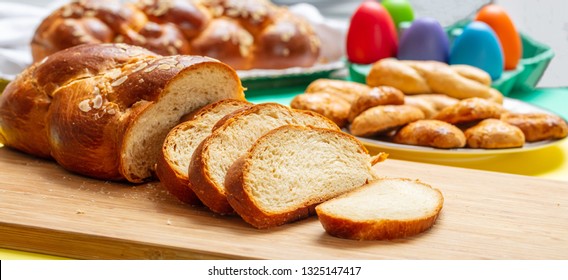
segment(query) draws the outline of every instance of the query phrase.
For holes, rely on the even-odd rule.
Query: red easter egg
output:
[[[383,58],[396,56],[398,44],[396,29],[389,13],[382,5],[374,1],[364,1],[358,8],[353,15],[351,19],[347,35],[346,50],[348,60],[354,63],[361,64],[368,64],[373,63]]]

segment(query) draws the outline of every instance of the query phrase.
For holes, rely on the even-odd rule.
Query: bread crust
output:
[[[324,92],[315,92],[313,93],[307,93],[298,95],[293,98],[290,104],[291,108],[312,111],[316,112],[328,118],[334,122],[340,127],[344,127],[347,123],[347,119],[351,105],[345,100],[340,98],[335,94]]]
[[[226,196],[225,190],[217,188],[217,187],[210,177],[207,162],[206,164],[204,156],[207,151],[208,146],[211,136],[209,136],[201,142],[199,146],[196,149],[192,157],[188,172],[189,186],[201,201],[211,210],[216,213],[224,215],[234,214],[234,210],[228,202]]]
[[[381,133],[386,132],[414,121],[420,120],[425,118],[424,113],[419,109],[415,107],[407,105],[385,105],[383,106],[376,106],[365,111],[354,119],[350,127],[351,134],[358,136],[370,136]]]
[[[321,78],[316,80],[309,84],[304,93],[316,93],[325,92],[333,94],[348,102],[350,104],[357,98],[361,95],[366,93],[372,89],[369,86],[355,82],[338,80],[328,79]]]
[[[203,204],[202,203],[197,196],[189,186],[190,183],[187,177],[183,174],[181,174],[171,167],[164,154],[164,150],[162,149],[162,154],[158,157],[158,161],[156,165],[156,174],[160,181],[161,185],[165,187],[168,191],[171,194],[177,198],[182,202],[191,205],[199,206]]]
[[[413,122],[405,126],[398,131],[397,132],[393,139],[394,143],[425,146],[445,149],[458,148],[464,147],[466,144],[466,138],[463,132],[457,127],[448,123],[436,120],[418,120],[420,121]]]
[[[516,113],[503,113],[500,120],[504,121],[521,129],[527,142],[532,142],[553,139],[560,139],[566,137],[568,134],[568,124],[561,117],[554,115],[538,113],[514,114]]]
[[[245,98],[235,71],[225,64],[210,58],[185,56],[163,57],[141,48],[122,44],[100,44],[98,45],[82,45],[61,51],[26,69],[20,77],[10,83],[0,98],[0,132],[6,140],[5,145],[37,156],[53,158],[67,170],[92,177],[107,180],[127,180],[136,184],[146,179],[132,174],[128,170],[129,165],[126,161],[124,149],[133,141],[134,126],[144,125],[138,121],[152,106],[168,96],[173,84],[191,75],[192,71],[205,68],[225,74],[228,80],[232,79],[239,88],[231,92],[223,92],[223,98]],[[155,161],[149,164],[152,168]],[[176,114],[188,113],[180,111]]]
[[[227,194],[227,200],[235,211],[249,224],[259,229],[266,229],[303,219],[315,214],[315,208],[318,204],[330,199],[337,195],[329,196],[331,194],[323,195],[317,200],[308,201],[302,206],[284,212],[274,213],[268,213],[262,210],[251,198],[253,195],[247,185],[245,175],[250,171],[252,151],[264,141],[268,141],[271,135],[277,133],[281,130],[286,130],[290,128],[301,130],[316,130],[322,133],[329,133],[340,134],[344,137],[352,139],[354,143],[357,143],[359,152],[367,154],[368,152],[364,145],[353,136],[343,132],[324,128],[314,128],[291,125],[286,125],[272,130],[259,138],[246,154],[242,156],[236,161],[231,166],[225,178],[225,186]]]
[[[322,210],[321,205],[315,208],[319,220],[326,232],[333,236],[346,239],[361,240],[389,240],[410,237],[425,231],[432,227],[436,221],[442,209],[444,199],[440,191],[427,184],[417,180],[413,182],[426,186],[436,192],[438,197],[438,202],[434,210],[421,217],[409,220],[393,219],[385,219],[361,221],[352,220],[346,217],[337,216]],[[354,191],[335,198],[340,199],[348,197],[354,193],[365,191],[365,189],[373,187],[372,182],[367,185],[360,188]],[[413,180],[403,178],[384,179],[389,180],[411,181]],[[333,203],[333,200],[328,201]]]
[[[424,99],[419,97],[421,95],[417,95],[413,96],[409,96],[405,97],[404,101],[404,105],[412,106],[413,107],[417,108],[423,112],[426,119],[430,119],[431,118],[438,113],[432,102],[430,102]]]
[[[474,126],[469,128],[464,132],[467,142],[468,147],[473,148],[495,149],[504,148],[509,148],[522,147],[525,142],[525,137],[521,129],[498,119],[485,119]]]
[[[246,101],[234,99],[223,99],[223,100],[213,103],[193,112],[190,119],[181,123],[172,129],[168,134],[162,147],[161,152],[156,165],[156,174],[162,185],[173,195],[183,202],[187,204],[199,206],[203,205],[201,201],[193,191],[189,184],[191,183],[188,177],[187,169],[185,173],[181,173],[172,161],[168,152],[168,148],[172,145],[176,145],[172,138],[177,136],[183,131],[189,130],[200,124],[199,123],[204,116],[210,113],[220,106],[242,106],[245,108],[252,106],[252,104]]]
[[[501,115],[505,110],[500,104],[484,99],[475,97],[462,100],[452,106],[444,108],[433,117],[435,119],[447,122],[453,124],[472,122],[490,118],[494,118],[499,119]]]
[[[210,154],[209,149],[213,141],[223,133],[225,129],[231,125],[242,116],[247,115],[254,115],[266,108],[267,110],[273,107],[278,110],[282,110],[283,114],[292,119],[296,113],[316,118],[321,124],[339,130],[336,124],[330,120],[312,111],[298,110],[294,110],[279,104],[273,103],[262,103],[243,110],[238,110],[232,114],[227,118],[223,118],[218,122],[223,122],[219,127],[216,123],[213,133],[202,141],[195,151],[189,169],[190,186],[203,203],[213,211],[220,214],[232,214],[234,212],[226,197],[226,191],[224,185],[218,185],[212,177],[212,171],[209,170],[209,159],[207,155]]]
[[[408,65],[401,63],[397,60],[392,58],[387,58],[375,62],[366,78],[366,84],[372,87],[381,86],[391,86],[400,90],[406,94],[419,94],[430,93],[432,92],[425,78],[420,75],[417,71]]]
[[[460,65],[455,64],[449,66],[460,75],[471,80],[473,80],[478,82],[486,86],[491,86],[491,82],[492,82],[490,75],[486,72],[476,67],[464,64]]]
[[[404,238],[416,235],[425,231],[433,226],[438,217],[438,214],[421,219],[409,221],[385,220],[378,222],[354,222],[347,219],[318,212],[318,218],[327,233],[333,236],[346,239],[359,240],[388,240]]]
[[[245,173],[249,165],[245,160],[246,156],[242,156],[230,167],[225,180],[225,185],[227,192],[227,199],[232,207],[244,221],[258,229],[266,229],[282,225],[291,222],[307,218],[315,213],[315,205],[311,205],[283,213],[275,213],[269,214],[262,211],[257,207],[250,197],[247,191],[244,187],[245,186],[243,174]]]
[[[489,86],[487,77],[481,70],[466,66],[459,66],[453,67],[444,63],[435,61],[423,61],[399,60],[392,58],[385,58],[374,63],[366,79],[368,86],[378,86],[383,85],[392,86],[401,90],[406,94],[417,94],[438,93],[461,99],[476,97],[487,99],[499,103],[503,103],[503,95],[498,91]]]
[[[45,57],[63,49],[83,44],[118,43],[141,46],[161,55],[199,55],[217,58],[237,69],[268,68],[279,69],[291,67],[308,67],[314,65],[318,60],[320,52],[320,39],[306,20],[291,13],[284,7],[277,6],[268,1],[257,0],[235,1],[214,0],[210,1],[184,1],[140,0],[122,4],[119,0],[82,0],[69,3],[54,11],[40,23],[32,39],[31,46],[34,61],[39,61]]]
[[[404,104],[405,100],[404,93],[397,89],[393,87],[387,86],[379,86],[373,88],[369,91],[365,93],[360,94],[351,104],[349,115],[349,122],[352,122],[359,114],[368,109],[376,106],[383,105],[400,105]]]

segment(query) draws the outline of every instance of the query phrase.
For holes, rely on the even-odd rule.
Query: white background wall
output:
[[[568,86],[568,39],[568,1],[564,0],[495,0],[494,2],[504,7],[508,12],[519,30],[540,42],[553,48],[555,56],[540,82],[538,87],[549,87]],[[491,0],[461,0],[457,1],[441,0],[409,0],[415,9],[417,16],[433,16],[440,20],[444,25],[450,24],[459,19],[474,14],[476,9],[482,4]],[[318,6],[325,15],[346,21],[361,1],[337,0],[303,0]],[[0,0],[3,1],[44,5],[50,2],[49,0]],[[272,0],[276,2],[286,4],[301,2],[292,0]]]
[[[564,0],[498,0],[495,2],[505,8],[509,13],[517,27],[520,31],[528,35],[534,39],[551,47],[556,54],[538,85],[540,87],[551,87],[568,86],[568,1]]]

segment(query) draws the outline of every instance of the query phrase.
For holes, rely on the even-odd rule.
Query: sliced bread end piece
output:
[[[314,209],[315,205],[355,189],[376,178],[371,166],[371,158],[362,144],[354,137],[340,131],[322,128],[313,128],[291,125],[287,125],[272,130],[257,140],[249,150],[231,166],[225,178],[225,185],[228,201],[235,211],[249,224],[260,229],[269,228],[305,218],[315,213]]]
[[[158,161],[156,165],[156,174],[161,182],[162,186],[181,201],[191,205],[201,205],[202,203],[189,186],[188,171],[189,165],[193,154],[198,145],[211,133],[215,124],[226,115],[242,108],[252,106],[252,104],[246,101],[233,99],[224,99],[208,105],[194,112],[188,120],[179,124],[170,131],[164,141]]]
[[[393,179],[381,179],[374,181],[359,189],[323,203],[315,207],[318,217],[326,232],[330,235],[346,239],[363,240],[379,240],[403,238],[415,235],[424,231],[433,226],[443,206],[443,197],[440,191],[428,185],[417,180],[395,178]]]

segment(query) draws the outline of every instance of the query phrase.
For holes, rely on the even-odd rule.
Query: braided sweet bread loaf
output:
[[[109,180],[127,180],[131,182],[140,182],[151,176],[165,136],[186,114],[215,101],[228,98],[244,100],[243,89],[235,71],[225,64],[210,58],[194,56],[160,56],[142,48],[123,44],[94,44],[77,46],[56,53],[29,67],[7,86],[0,98],[0,143],[36,156],[55,159],[60,165],[71,171],[92,177]]]
[[[396,88],[408,95],[437,93],[460,99],[465,99],[475,97],[487,99],[499,103],[503,103],[503,95],[498,91],[490,86],[491,80],[488,74],[476,68],[466,65],[449,65],[441,62],[433,61],[422,61],[400,60],[389,58],[385,58],[374,63],[366,79],[366,84],[373,87],[380,86],[391,86]]]
[[[310,25],[302,19],[293,15],[285,8],[277,6],[265,0],[138,0],[122,4],[116,0],[78,0],[70,3],[53,12],[37,28],[31,44],[34,61],[39,61],[48,55],[69,47],[87,43],[125,43],[140,46],[162,55],[189,54],[207,56],[218,59],[239,70],[258,68],[267,69],[280,69],[297,66],[304,67],[311,66],[317,61],[320,51],[320,41]]]

